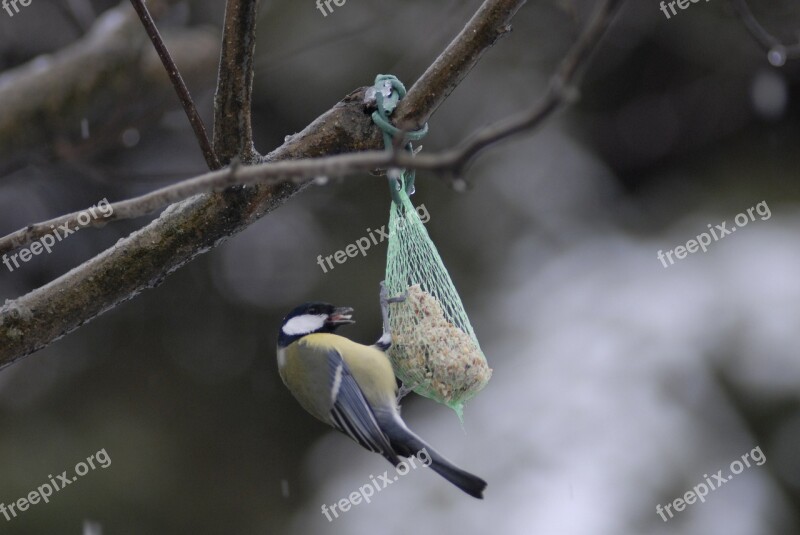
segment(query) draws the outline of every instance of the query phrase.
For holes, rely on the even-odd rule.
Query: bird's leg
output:
[[[400,295],[393,297],[388,297],[388,291],[386,287],[385,281],[381,281],[380,286],[380,301],[383,324],[383,336],[391,335],[391,329],[389,323],[389,316],[388,305],[392,303],[396,303],[405,301],[407,296],[407,291]]]
[[[402,398],[406,396],[409,393],[413,391],[413,388],[409,387],[404,383],[403,382],[398,389],[398,391],[396,399],[398,403],[400,402]]]
[[[391,329],[389,319],[389,304],[403,302],[406,300],[408,293],[407,289],[403,294],[389,298],[386,286],[385,281],[381,281],[380,286],[380,301],[383,324],[383,334],[376,345],[385,352],[391,347],[392,341]],[[405,395],[414,390],[398,380],[399,386],[396,399],[398,403]]]
[[[376,345],[385,351],[390,347],[392,342],[391,329],[389,319],[389,304],[401,302],[405,301],[408,292],[405,292],[401,295],[390,297],[388,295],[388,291],[386,288],[385,281],[381,281],[380,286],[380,302],[383,326],[383,332],[381,337],[378,341]]]

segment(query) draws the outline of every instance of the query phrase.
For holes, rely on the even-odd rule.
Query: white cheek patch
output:
[[[306,315],[297,316],[289,320],[282,328],[283,333],[289,336],[292,336],[310,333],[322,328],[328,316],[326,315],[316,315],[304,314]]]

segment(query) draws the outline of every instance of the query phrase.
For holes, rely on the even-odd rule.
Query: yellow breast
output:
[[[326,362],[328,351],[334,349],[340,354],[370,404],[384,406],[388,403],[394,407],[396,402],[396,379],[390,362],[386,354],[376,348],[357,343],[338,335],[321,333],[305,336],[297,342],[300,353],[307,353],[316,357],[318,365],[322,365]]]

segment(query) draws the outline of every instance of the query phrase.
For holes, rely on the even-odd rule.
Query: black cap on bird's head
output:
[[[354,309],[347,307],[336,307],[328,303],[320,302],[309,302],[296,307],[283,319],[279,334],[279,345],[284,346],[303,336],[314,333],[332,333],[341,325],[356,323],[351,318]]]

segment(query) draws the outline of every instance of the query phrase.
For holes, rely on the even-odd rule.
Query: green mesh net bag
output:
[[[393,343],[388,352],[396,374],[408,389],[451,407],[462,419],[464,403],[480,391],[488,383],[492,372],[481,349],[454,285],[418,213],[412,204],[405,187],[401,187],[398,192],[400,203],[392,202],[389,225],[389,239],[385,283],[389,297],[406,293],[404,301],[390,304],[389,321],[392,332]]]
[[[389,227],[388,252],[385,280],[387,295],[391,297],[405,295],[405,300],[390,303],[388,310],[389,323],[392,333],[392,345],[388,351],[395,373],[407,389],[451,407],[463,421],[463,404],[481,390],[488,382],[492,372],[481,349],[450,276],[409,197],[414,191],[414,173],[391,168],[388,173],[392,199]],[[382,131],[387,150],[393,150],[395,139],[402,136],[399,145],[414,154],[410,141],[420,139],[427,131],[427,124],[418,132],[402,132],[390,123],[388,117],[406,93],[403,84],[393,75],[378,75],[372,88],[367,90],[365,98],[377,106],[371,118]]]

